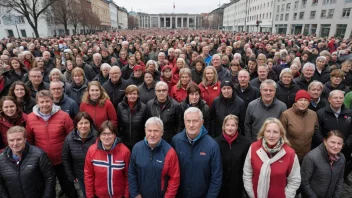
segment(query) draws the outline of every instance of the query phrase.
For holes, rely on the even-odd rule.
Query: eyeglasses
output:
[[[111,132],[109,133],[101,133],[100,136],[105,137],[111,137],[115,134]]]
[[[163,92],[167,92],[169,90],[165,89],[161,89],[163,90],[157,90],[155,91],[159,93]]]

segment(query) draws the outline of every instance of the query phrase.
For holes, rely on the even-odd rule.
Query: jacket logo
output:
[[[206,156],[206,153],[204,152],[200,152],[201,157],[202,156]]]
[[[283,160],[279,160],[279,163],[283,163]]]
[[[158,160],[155,161],[161,163],[163,162],[159,160]]]

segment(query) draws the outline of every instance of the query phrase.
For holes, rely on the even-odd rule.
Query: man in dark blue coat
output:
[[[64,83],[60,81],[52,81],[50,84],[50,91],[53,96],[53,100],[55,105],[60,106],[63,111],[69,114],[70,118],[73,120],[75,116],[79,111],[79,108],[77,102],[72,99],[65,94],[64,93],[64,87],[63,89]]]
[[[185,129],[173,137],[172,144],[175,149],[179,159],[181,173],[179,190],[177,196],[180,197],[217,197],[221,188],[222,182],[222,163],[220,150],[218,145],[215,140],[208,135],[208,132],[203,125],[204,122],[202,113],[197,107],[190,107],[185,111],[184,115]]]

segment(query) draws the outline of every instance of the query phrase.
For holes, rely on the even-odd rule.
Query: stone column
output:
[[[185,28],[183,26],[183,17],[181,17],[181,28]]]
[[[166,28],[166,17],[164,17],[164,28]]]
[[[187,17],[187,28],[189,28],[189,17]]]
[[[158,16],[158,21],[157,19],[158,24],[157,25],[159,29],[160,27],[160,16]]]
[[[172,16],[170,16],[170,28],[172,28]]]

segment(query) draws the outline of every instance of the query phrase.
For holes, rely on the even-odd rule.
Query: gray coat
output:
[[[302,181],[301,186],[301,190],[303,197],[316,198],[325,197],[323,198],[341,197],[343,189],[343,179],[345,163],[345,158],[342,153],[338,154],[340,158],[332,164],[332,168],[331,168],[326,149],[323,142],[322,144],[308,153],[304,158],[301,168],[301,175]]]
[[[275,98],[271,104],[267,106],[265,105],[260,97],[250,102],[247,108],[246,113],[244,125],[245,131],[245,135],[248,139],[251,142],[255,142],[257,139],[257,135],[261,127],[266,119],[270,117],[278,118],[279,119],[282,112],[286,110],[287,109],[286,104]]]

